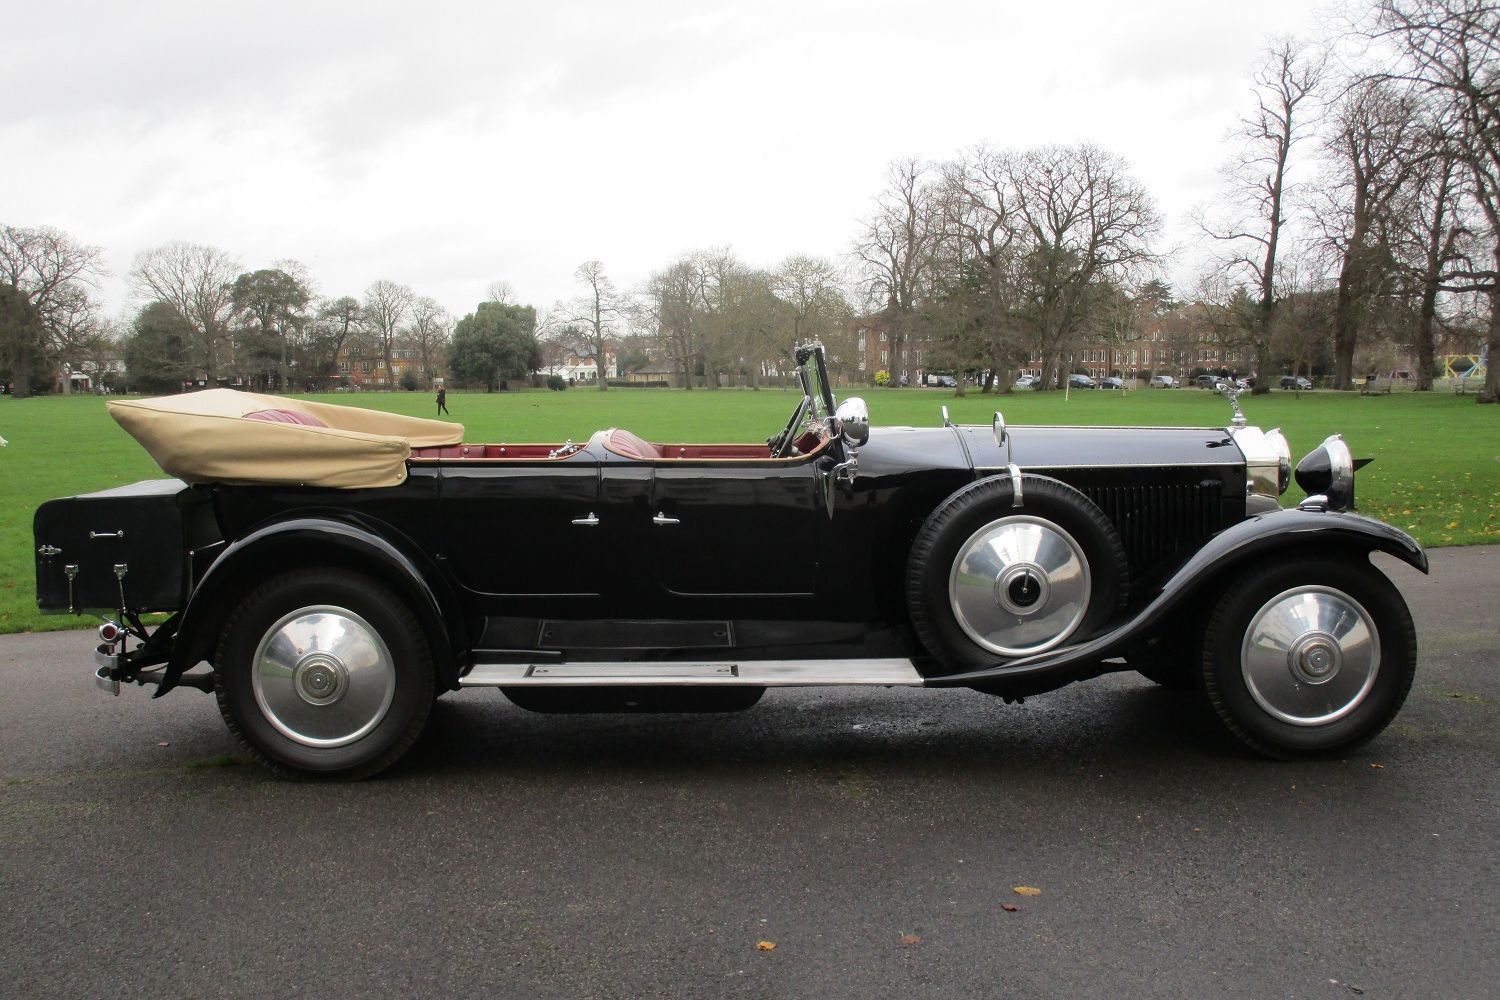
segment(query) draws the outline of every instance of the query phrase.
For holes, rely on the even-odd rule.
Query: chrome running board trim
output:
[[[723,686],[920,686],[925,683],[908,658],[714,662],[592,662],[519,664],[478,664],[459,681],[462,687],[503,686]]]

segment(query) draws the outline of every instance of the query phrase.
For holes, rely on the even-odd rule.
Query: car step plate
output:
[[[459,681],[464,687],[493,686],[704,685],[780,686],[918,686],[924,682],[909,659],[893,658],[885,659],[844,659],[719,662],[594,662],[519,664],[478,664]]]

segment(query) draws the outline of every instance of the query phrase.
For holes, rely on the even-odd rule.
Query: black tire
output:
[[[1018,519],[1034,519],[1059,530],[1080,549],[1089,577],[1087,604],[1080,620],[1047,648],[1069,640],[1078,641],[1098,632],[1125,606],[1128,575],[1127,560],[1118,535],[1104,514],[1083,494],[1058,480],[1030,475],[1022,476],[1022,507],[1012,506],[1012,485],[1009,477],[986,477],[952,494],[928,518],[916,536],[907,563],[907,604],[913,627],[926,649],[949,671],[958,672],[988,666],[1007,658],[1029,654],[982,646],[961,623],[949,596],[950,577],[963,547],[982,530]]]
[[[284,777],[362,779],[379,773],[400,758],[420,735],[434,700],[434,670],[424,631],[406,603],[386,587],[363,575],[338,568],[291,570],[260,585],[243,598],[226,623],[214,660],[216,697],[226,725],[259,762]],[[267,667],[258,670],[255,661],[263,640],[267,645]],[[327,689],[330,699],[319,703],[310,698]],[[283,664],[296,655],[295,670],[271,663]],[[311,640],[304,649],[296,646],[304,637]]]
[[[1365,560],[1333,552],[1326,557],[1269,563],[1230,584],[1209,617],[1202,649],[1202,676],[1206,695],[1217,715],[1234,736],[1261,754],[1280,759],[1330,755],[1353,749],[1379,734],[1402,707],[1414,679],[1417,651],[1415,631],[1406,604],[1388,579]],[[1275,625],[1278,608],[1296,609],[1297,621],[1338,623],[1330,628],[1293,627],[1284,629],[1260,646],[1248,632],[1261,616]],[[1322,619],[1314,619],[1309,609],[1322,605],[1328,609]],[[1309,681],[1309,668],[1327,673]],[[1319,646],[1336,651],[1319,655]],[[1372,651],[1379,651],[1370,668]]]

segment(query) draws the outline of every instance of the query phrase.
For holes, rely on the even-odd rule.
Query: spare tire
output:
[[[1013,505],[1013,484],[1007,476],[982,479],[954,493],[929,516],[915,538],[909,557],[907,584],[908,607],[913,627],[926,649],[950,671],[959,672],[1040,653],[1097,633],[1125,606],[1128,579],[1127,560],[1119,536],[1104,514],[1081,492],[1055,479],[1024,474],[1021,506]]]

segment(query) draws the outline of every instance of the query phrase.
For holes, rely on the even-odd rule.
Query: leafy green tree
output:
[[[403,370],[399,382],[401,389],[408,392],[415,391],[418,387],[418,381],[413,367],[408,365]]]
[[[0,371],[13,377],[15,395],[24,398],[31,395],[31,385],[38,362],[42,361],[46,337],[46,331],[41,315],[28,296],[12,284],[0,283]]]
[[[189,360],[191,347],[197,334],[194,326],[170,303],[154,300],[139,311],[125,340],[124,353],[128,382],[133,389],[149,392],[169,392],[181,390],[183,381],[192,376],[192,366]]]
[[[294,340],[306,326],[308,318],[305,312],[312,296],[306,280],[291,271],[301,270],[293,264],[289,270],[281,268],[264,269],[240,274],[230,289],[236,314],[247,321],[256,338],[261,341],[260,350],[274,358],[279,354],[278,387],[285,392],[288,385],[288,354]]]
[[[483,384],[487,392],[493,391],[502,379],[525,376],[539,367],[541,360],[536,334],[536,313],[532,307],[490,301],[481,303],[475,311],[457,322],[451,344],[450,370],[461,380]]]

